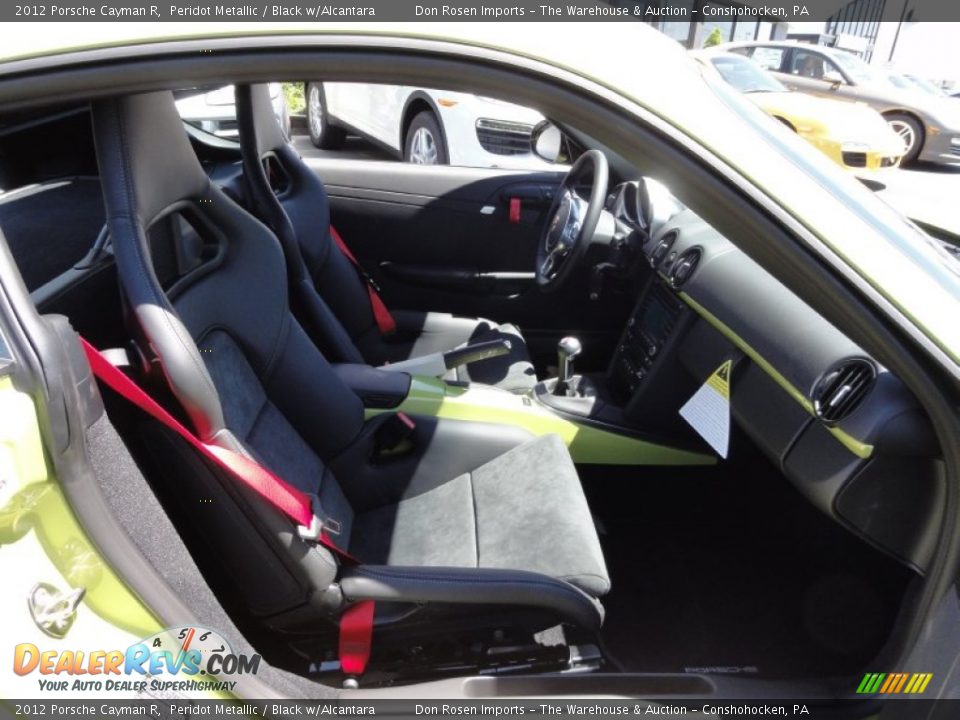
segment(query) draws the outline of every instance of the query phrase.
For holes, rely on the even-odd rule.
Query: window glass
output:
[[[758,24],[756,21],[744,20],[738,20],[734,28],[733,37],[733,41],[747,41],[754,40],[756,33]]]
[[[879,79],[877,75],[864,61],[852,54],[845,52],[834,52],[833,56],[838,64],[842,66],[847,75],[851,77],[855,82],[860,82],[865,83],[875,81]]]
[[[764,69],[772,71],[779,71],[782,65],[785,51],[783,48],[767,47],[755,47],[750,57]]]
[[[691,22],[671,22],[660,22],[659,29],[661,32],[683,44],[686,45],[689,35]]]
[[[417,164],[516,169],[547,169],[553,167],[532,153],[531,140],[532,129],[545,118],[533,109],[474,94],[424,88],[374,83],[336,83],[319,81],[271,83],[269,87],[274,114],[289,139],[302,155],[385,161],[404,161]],[[233,86],[214,88],[200,88],[180,93],[176,104],[184,122],[223,141],[236,141],[239,136]]]
[[[823,80],[827,77],[840,76],[839,68],[829,59],[817,53],[813,53],[802,50],[795,50],[792,57],[790,73],[802,77]]]
[[[712,63],[727,83],[744,93],[765,92],[783,92],[787,89],[772,76],[760,68],[756,63],[749,59],[729,56],[712,57]]]

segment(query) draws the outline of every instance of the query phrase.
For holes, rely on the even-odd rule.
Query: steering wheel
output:
[[[582,259],[596,228],[608,189],[608,163],[603,153],[594,149],[586,152],[578,158],[564,178],[554,198],[547,216],[547,221],[541,240],[538,244],[535,271],[537,284],[542,291],[549,292],[556,290],[569,278],[573,269]],[[591,177],[589,199],[585,200],[576,190],[577,186],[583,186],[586,177]]]

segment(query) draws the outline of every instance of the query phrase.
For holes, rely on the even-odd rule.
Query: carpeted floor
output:
[[[823,676],[856,671],[880,649],[893,622],[911,572],[860,541],[810,505],[764,458],[747,453],[718,468],[701,470],[583,468],[581,474],[591,505],[604,532],[602,539],[614,588],[604,601],[608,616],[601,636],[606,655],[625,671],[690,671],[697,668],[723,668],[729,672],[748,672],[767,677]]]

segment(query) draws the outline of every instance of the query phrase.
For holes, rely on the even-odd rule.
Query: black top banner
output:
[[[501,0],[470,0],[444,3],[427,0],[274,0],[270,2],[231,0],[189,0],[138,2],[134,0],[57,0],[57,2],[5,3],[0,7],[0,21],[98,21],[193,22],[309,22],[323,23],[369,21],[374,22],[476,22],[480,21],[619,22],[639,21],[648,22],[672,21],[704,22],[752,19],[774,22],[818,21],[827,19],[864,0],[793,0],[786,2],[775,0],[737,2],[693,0],[567,0],[560,2]],[[960,3],[955,0],[870,0],[872,18],[882,21],[960,21]]]

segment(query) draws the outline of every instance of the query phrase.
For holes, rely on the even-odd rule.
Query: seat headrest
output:
[[[146,227],[165,209],[175,203],[203,195],[209,186],[209,181],[194,152],[177,111],[172,93],[164,91],[98,101],[93,104],[92,109],[99,161],[114,163],[116,172],[101,173],[108,215],[124,214],[136,216]]]

